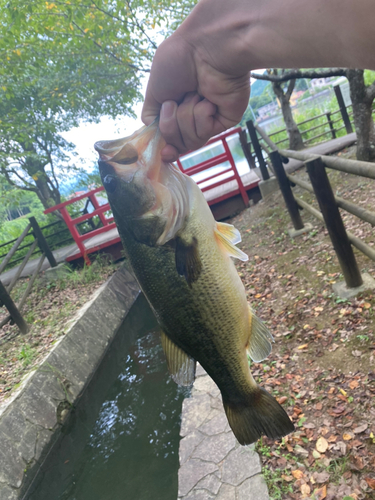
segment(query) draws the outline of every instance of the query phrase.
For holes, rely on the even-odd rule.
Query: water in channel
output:
[[[160,342],[160,332],[145,299],[141,296],[133,307],[89,387],[64,430],[64,436],[46,461],[41,472],[34,482],[26,498],[32,500],[177,500],[178,451],[181,405],[188,392],[178,387],[169,377]]]

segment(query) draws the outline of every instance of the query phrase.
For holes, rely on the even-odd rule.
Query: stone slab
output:
[[[308,223],[306,223],[303,228],[297,230],[293,228],[294,229],[288,229],[288,233],[290,237],[292,239],[312,231],[313,227],[312,224]]]
[[[280,190],[279,185],[277,180],[276,177],[270,177],[269,179],[260,181],[258,185],[263,199],[275,192]]]
[[[363,283],[360,287],[348,288],[345,282],[341,282],[333,284],[332,288],[337,295],[341,298],[345,299],[349,299],[354,297],[359,294],[367,290],[375,290],[375,280],[367,272],[362,274]]]
[[[180,460],[178,500],[269,500],[267,486],[261,473],[261,466],[259,456],[254,450],[254,445],[244,447],[240,446],[230,428],[222,405],[221,396],[217,394],[218,389],[211,379],[198,364],[197,369],[197,377],[192,390],[190,398],[184,400],[182,412],[182,424],[180,434],[184,437],[180,442],[179,456]]]
[[[0,407],[0,500],[17,500],[23,498],[28,486],[37,473],[41,465],[61,433],[62,423],[66,418],[72,406],[82,394],[102,360],[124,319],[140,292],[139,287],[134,276],[123,266],[96,292],[92,298],[79,312],[72,321],[68,332],[49,354],[36,371],[29,375],[11,399]]]

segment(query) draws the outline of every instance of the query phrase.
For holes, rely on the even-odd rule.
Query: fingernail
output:
[[[167,101],[163,103],[161,109],[161,118],[164,119],[168,119],[172,117],[173,117],[175,109],[175,103],[172,101]]]

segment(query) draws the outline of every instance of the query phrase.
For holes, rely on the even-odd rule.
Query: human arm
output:
[[[148,125],[160,112],[160,129],[168,144],[163,151],[164,159],[175,159],[179,153],[202,146],[210,137],[238,123],[248,104],[249,92],[249,71],[257,68],[272,67],[290,68],[339,66],[375,69],[375,31],[372,25],[375,14],[375,3],[371,0],[201,0],[174,34],[161,44],[155,54],[141,119]]]

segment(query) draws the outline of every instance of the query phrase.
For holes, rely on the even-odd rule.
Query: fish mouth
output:
[[[137,162],[140,157],[144,154],[152,143],[153,149],[153,153],[156,153],[155,149],[161,150],[165,143],[161,135],[158,127],[159,119],[155,119],[153,123],[148,126],[144,126],[129,136],[114,140],[105,140],[96,142],[94,145],[95,150],[99,153],[100,160],[109,162],[108,161],[122,165],[128,165]]]

